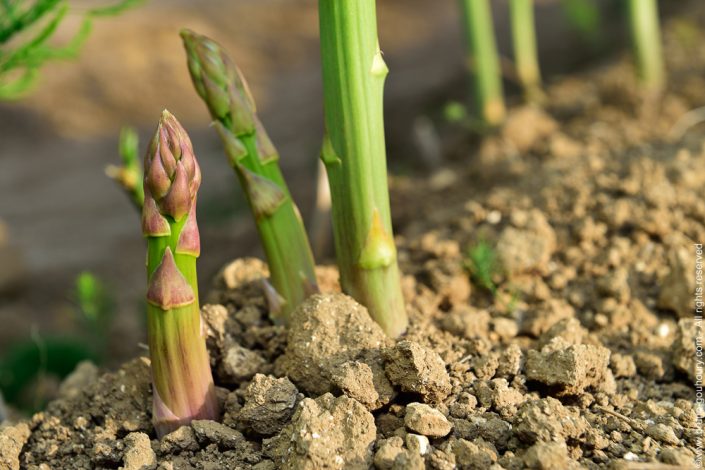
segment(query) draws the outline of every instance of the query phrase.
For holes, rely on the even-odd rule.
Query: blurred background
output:
[[[140,132],[142,154],[162,109],[167,107],[189,130],[204,173],[198,211],[203,249],[199,264],[200,280],[205,289],[217,269],[237,256],[262,256],[240,190],[211,129],[206,109],[192,89],[178,32],[184,26],[218,40],[240,66],[251,85],[263,121],[280,152],[283,171],[307,222],[314,204],[317,159],[323,130],[319,58],[317,4],[316,0],[151,0],[134,6],[118,15],[98,19],[76,60],[47,62],[36,85],[18,100],[0,101],[0,357],[21,340],[41,344],[49,336],[77,334],[90,310],[109,311],[113,318],[101,345],[108,354],[108,366],[136,353],[143,338],[144,247],[137,213],[121,190],[103,174],[106,165],[119,162],[117,146],[120,127],[131,124]],[[467,102],[469,96],[457,4],[455,0],[378,0],[380,42],[390,71],[386,87],[386,116],[390,166],[393,174],[414,174],[432,165],[418,144],[418,134],[450,101]],[[602,60],[624,53],[627,34],[613,2],[538,0],[536,16],[540,56],[547,79]],[[51,42],[69,42],[80,25],[83,13],[97,1],[71,1],[69,12]],[[509,38],[506,1],[493,1],[497,35],[501,52],[509,58]],[[508,74],[509,92],[518,94]],[[318,261],[331,259],[327,252]]]

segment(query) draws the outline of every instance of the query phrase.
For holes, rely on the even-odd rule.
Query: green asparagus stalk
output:
[[[225,151],[244,190],[251,209],[268,262],[272,284],[266,291],[270,306],[270,315],[274,322],[286,323],[290,314],[305,298],[318,291],[314,268],[315,264],[305,228],[298,210],[293,201],[278,164],[279,156],[257,116],[255,104],[243,75],[218,44],[206,37],[184,29],[181,34],[187,54],[189,71],[196,90],[207,105],[214,120],[213,124],[223,143]]]
[[[155,135],[146,154],[144,183],[145,195],[142,217],[142,230],[148,242],[147,270],[148,274],[148,330],[153,386],[153,421],[158,435],[162,436],[195,419],[217,419],[219,414],[199,307],[196,262],[200,252],[200,240],[196,217],[196,199],[201,180],[201,173],[188,136],[175,117],[165,110],[162,115]]]
[[[534,5],[533,0],[510,0],[510,14],[514,55],[517,73],[525,94],[527,101],[532,102],[542,99],[541,87],[541,77],[537,51],[535,27],[534,22]]]
[[[373,319],[378,322],[388,335],[395,337],[405,332],[408,323],[401,290],[400,279],[392,230],[387,180],[386,157],[383,116],[383,86],[388,71],[378,44],[374,0],[319,0],[319,11],[326,133],[321,156],[328,173],[332,202],[334,240],[342,290],[367,307]]]
[[[664,83],[664,69],[662,53],[657,0],[628,0],[629,16],[632,43],[638,79],[645,90],[658,93],[662,88]]]
[[[491,127],[499,125],[504,119],[506,113],[504,101],[500,67],[495,38],[490,5],[488,0],[460,0],[463,14],[465,33],[469,56],[468,63],[473,73],[473,84],[477,116],[483,124]]]
[[[112,165],[108,165],[105,170],[106,175],[113,180],[123,189],[137,209],[141,211],[144,203],[144,193],[142,181],[143,174],[138,155],[139,138],[135,130],[130,127],[123,127],[121,130],[118,149],[122,162],[122,166]]]

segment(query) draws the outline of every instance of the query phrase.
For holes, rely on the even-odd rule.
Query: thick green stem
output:
[[[494,32],[493,22],[489,0],[460,0],[463,14],[465,33],[469,57],[467,62],[472,73],[477,117],[487,126],[497,126],[504,120],[506,112],[504,102],[501,73]]]
[[[274,292],[268,293],[270,315],[274,321],[286,323],[291,312],[310,295],[318,291],[315,273],[315,265],[307,234],[298,210],[291,196],[279,166],[279,156],[257,116],[254,102],[242,75],[217,43],[185,29],[181,34],[187,51],[189,68],[195,88],[208,106],[214,120],[214,125],[223,142],[225,150],[243,188],[252,212],[268,263]]]
[[[342,289],[368,308],[371,315],[390,336],[396,337],[404,332],[408,324],[400,284],[400,278],[392,232],[387,177],[383,114],[383,86],[388,71],[377,41],[375,0],[319,0],[319,6],[326,134],[321,157],[327,169],[331,191],[334,239]]]
[[[637,70],[637,75],[643,88],[648,91],[657,92],[661,90],[664,84],[664,69],[662,52],[657,0],[628,0],[630,26],[635,63]]]
[[[514,54],[517,73],[523,88],[527,101],[532,102],[541,99],[541,77],[537,51],[535,26],[534,21],[534,5],[533,0],[510,0],[510,13]]]
[[[162,436],[195,419],[218,419],[218,410],[201,321],[198,298],[196,270],[196,259],[193,255],[176,253],[173,257],[176,267],[191,288],[195,299],[186,305],[166,309],[148,302],[148,331],[150,356],[152,367],[154,400],[153,417],[158,434]],[[151,281],[157,268],[163,264],[166,246],[175,253],[178,237],[149,237],[148,242],[148,273]],[[171,224],[173,234],[178,234],[177,224]]]
[[[145,159],[145,202],[143,208],[143,233],[147,237],[148,311],[148,333],[153,385],[153,422],[160,437],[195,419],[217,419],[219,414],[199,306],[196,260],[200,253],[200,243],[196,218],[196,196],[201,176],[188,136],[173,116],[165,111]]]

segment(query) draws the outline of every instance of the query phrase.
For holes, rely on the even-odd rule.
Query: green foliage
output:
[[[496,252],[490,244],[484,241],[480,241],[468,250],[467,257],[465,264],[475,282],[480,286],[488,290],[494,295],[497,289],[494,279],[500,272],[500,270]]]
[[[43,406],[45,398],[43,393],[36,385],[48,377],[54,377],[60,379],[72,372],[78,363],[84,360],[96,360],[96,354],[79,338],[57,337],[50,337],[44,338],[35,332],[30,339],[22,341],[9,348],[0,360],[0,390],[9,403],[27,412],[34,412]]]
[[[469,118],[469,114],[465,105],[459,102],[455,101],[451,101],[444,106],[443,111],[443,116],[446,121],[450,123],[461,123],[467,121]]]
[[[565,16],[568,22],[575,28],[586,43],[597,45],[600,41],[600,21],[601,23],[600,11],[596,3],[591,0],[562,0],[561,5]]]
[[[144,201],[143,172],[141,160],[139,156],[139,137],[135,129],[125,125],[121,130],[119,141],[118,152],[121,158],[121,165],[108,165],[105,170],[106,175],[113,180],[121,187],[131,200],[135,207],[141,212]]]
[[[145,0],[120,0],[114,4],[87,10],[82,15],[81,22],[68,43],[58,46],[50,44],[69,12],[68,0],[0,0],[0,100],[10,100],[19,98],[29,91],[39,77],[40,68],[48,61],[74,59],[91,31],[94,18],[115,15],[143,2]]]
[[[29,338],[19,341],[6,350],[0,360],[0,390],[9,404],[27,412],[34,412],[42,407],[46,398],[46,393],[38,384],[45,382],[47,378],[61,380],[74,370],[78,363],[85,360],[100,362],[106,343],[107,332],[114,310],[114,303],[108,290],[98,278],[89,272],[83,272],[76,278],[74,288],[70,295],[75,307],[76,317],[81,327],[81,334],[74,336],[52,336],[44,337],[34,330]]]
[[[96,276],[89,272],[84,271],[76,278],[74,294],[79,320],[84,321],[88,329],[87,333],[91,335],[97,335],[104,336],[107,326],[111,320],[114,309],[114,303],[112,298],[105,286]]]

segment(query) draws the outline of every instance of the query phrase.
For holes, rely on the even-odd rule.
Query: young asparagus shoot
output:
[[[117,183],[128,196],[136,208],[141,211],[144,203],[143,174],[138,156],[139,138],[136,131],[130,127],[123,127],[120,134],[119,145],[118,149],[122,162],[122,166],[112,165],[108,165],[105,170],[106,175]]]
[[[495,37],[491,10],[489,0],[460,0],[463,14],[463,20],[468,51],[468,64],[472,72],[474,95],[477,116],[485,126],[492,127],[501,124],[505,117],[506,111],[504,101],[500,66]]]
[[[298,210],[293,201],[279,166],[279,156],[257,116],[255,104],[245,80],[240,71],[217,43],[206,37],[184,29],[181,34],[187,54],[189,71],[196,90],[206,104],[214,121],[213,126],[221,138],[225,151],[246,195],[268,262],[274,295],[267,295],[270,300],[270,316],[276,323],[286,323],[290,314],[305,298],[318,291],[314,260],[306,231]]]
[[[333,232],[341,285],[345,292],[367,307],[370,314],[390,337],[397,337],[405,331],[408,323],[400,283],[400,277],[392,231],[387,177],[383,114],[383,87],[388,70],[378,45],[375,0],[319,0],[319,11],[326,133],[321,158],[327,169],[332,200]]]
[[[147,299],[148,305],[148,333],[153,385],[153,420],[157,433],[160,437],[195,419],[217,419],[219,414],[199,306],[196,261],[200,253],[200,242],[196,216],[196,199],[201,180],[201,174],[189,137],[175,117],[165,110],[162,115],[156,132],[150,144],[144,163],[145,172],[144,181],[145,197],[142,215],[142,229],[148,243],[147,265],[148,279]]]
[[[523,88],[525,97],[528,102],[540,101],[542,97],[541,86],[541,77],[538,59],[534,18],[534,0],[510,0],[510,16],[515,64],[518,77]]]
[[[664,69],[662,52],[657,0],[628,0],[630,28],[637,75],[643,89],[648,92],[658,93],[664,85]]]

